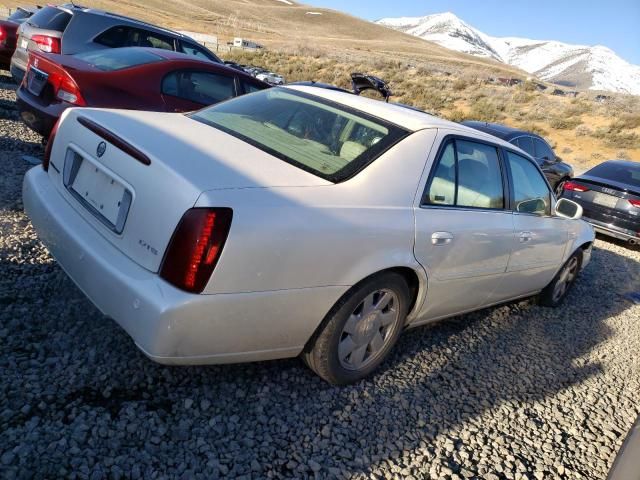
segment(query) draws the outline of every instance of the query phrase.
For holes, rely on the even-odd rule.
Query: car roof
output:
[[[193,38],[179,32],[150,23],[144,21],[139,19],[116,13],[104,10],[93,8],[89,8],[77,6],[71,6],[67,5],[56,7],[58,8],[67,7],[70,11],[70,13],[74,13],[72,8],[86,15],[98,15],[112,18],[118,20],[129,22],[138,25],[175,37],[185,40],[188,40],[197,43]]]
[[[617,159],[615,160],[608,160],[597,165],[596,166],[606,165],[611,166],[617,165],[620,166],[631,167],[635,168],[640,169],[640,162],[635,161],[631,160],[625,160]],[[591,167],[594,168],[596,167]]]
[[[463,121],[461,124],[490,134],[504,140],[508,140],[524,134],[536,137],[538,137],[538,135],[534,133],[501,124],[478,121]]]
[[[353,93],[302,85],[286,85],[282,87],[299,91],[323,98],[369,114],[375,117],[382,118],[407,130],[414,131],[429,128],[443,128],[449,130],[456,130],[456,133],[465,134],[476,137],[481,137],[509,148],[519,150],[511,144],[464,125],[446,120],[422,111],[412,109],[399,105],[361,96],[354,95]]]

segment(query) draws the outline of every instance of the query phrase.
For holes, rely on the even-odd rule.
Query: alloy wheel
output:
[[[396,293],[388,289],[382,289],[373,292],[366,296],[358,305],[347,319],[340,337],[338,349],[339,360],[342,367],[348,370],[359,370],[365,368],[377,359],[391,340],[393,328],[398,319],[399,311],[399,301]]]
[[[553,294],[554,303],[558,301],[564,296],[572,282],[576,278],[578,271],[578,258],[574,255],[567,263],[560,272],[558,279],[554,287]]]

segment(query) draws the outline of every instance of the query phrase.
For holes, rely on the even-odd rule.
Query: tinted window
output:
[[[471,141],[457,139],[448,143],[437,162],[436,169],[427,191],[426,202],[437,205],[452,205],[464,207],[499,209],[504,208],[504,195],[501,168],[497,150],[495,147]]]
[[[361,112],[313,95],[282,88],[271,88],[253,94],[240,97],[195,113],[190,117],[235,136],[285,161],[330,181],[339,182],[357,173],[387,149],[409,133],[405,130]]]
[[[523,136],[525,137],[520,137],[516,139],[512,142],[516,145],[521,149],[533,157],[535,157],[535,154],[533,142],[533,138],[529,136]]]
[[[169,74],[163,79],[162,90],[163,93],[181,98],[204,105],[211,105],[235,96],[235,85],[233,77],[224,75],[206,72],[186,71],[178,71]]]
[[[112,48],[115,48],[127,46],[129,41],[129,35],[130,29],[122,26],[114,27],[107,30],[98,36],[94,41],[99,44]]]
[[[542,175],[539,170],[532,162],[525,158],[512,152],[507,152],[507,156],[513,181],[514,190],[515,210],[522,213],[530,213],[540,215],[551,215],[551,198],[550,191]]]
[[[31,13],[21,8],[17,8],[7,19],[7,20],[15,22],[18,22],[30,17]]]
[[[245,93],[251,93],[259,91],[269,87],[261,86],[263,85],[258,85],[242,80],[240,82]]]
[[[72,17],[70,13],[51,6],[47,6],[35,13],[28,21],[29,24],[38,28],[58,31],[63,32],[67,26]]]
[[[636,165],[606,162],[589,170],[585,175],[588,175],[626,184],[640,187],[640,164]]]
[[[214,61],[218,63],[222,63],[219,58],[207,49],[198,45],[190,44],[192,43],[181,42],[181,51],[186,54],[196,56],[196,57]]]
[[[136,46],[154,48],[158,48],[168,50],[174,50],[172,37],[160,35],[150,31],[121,26],[117,26],[109,29],[98,36],[94,41],[102,45],[112,48],[131,46]]]
[[[164,49],[167,50],[174,50],[173,38],[165,36],[150,31],[138,29],[132,29],[130,37],[129,45],[135,46]]]
[[[547,143],[537,138],[534,138],[535,152],[535,157],[541,159],[546,158],[550,160],[554,160],[555,156],[550,148]]]
[[[150,52],[137,49],[124,48],[122,49],[114,49],[100,50],[75,54],[74,56],[99,69],[105,71],[109,71],[120,70],[146,64],[162,61],[163,58]]]

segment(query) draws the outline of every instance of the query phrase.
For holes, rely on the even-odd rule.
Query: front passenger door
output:
[[[513,217],[507,208],[504,170],[498,149],[492,144],[465,138],[455,137],[445,141],[435,160],[420,207],[416,211],[416,234],[414,251],[417,259],[427,271],[428,285],[426,301],[419,315],[419,322],[437,319],[477,308],[485,304],[505,273],[513,244]]]
[[[508,265],[508,277],[501,289],[508,297],[540,290],[550,282],[562,261],[568,242],[568,231],[566,219],[552,215],[552,204],[554,198],[542,174],[531,160],[508,150],[506,156],[513,188],[513,218],[515,233],[513,252]]]

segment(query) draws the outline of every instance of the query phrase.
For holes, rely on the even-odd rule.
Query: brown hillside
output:
[[[235,36],[242,36],[263,43],[269,48],[290,49],[309,48],[337,58],[347,59],[356,54],[361,57],[401,60],[421,66],[458,70],[468,68],[485,71],[489,74],[504,76],[527,76],[524,72],[513,67],[449,50],[432,43],[337,11],[313,7],[297,3],[274,0],[147,0],[137,1],[90,0],[80,2],[85,5],[132,16],[174,29],[182,29],[218,35],[221,41],[226,41]],[[1,2],[7,7],[14,7],[24,2],[11,2]],[[310,15],[306,12],[317,12],[323,15]]]

